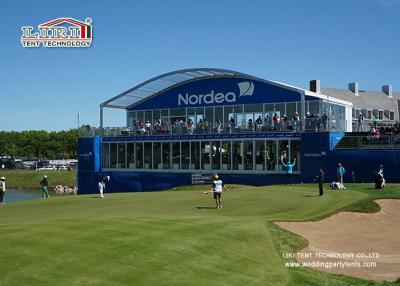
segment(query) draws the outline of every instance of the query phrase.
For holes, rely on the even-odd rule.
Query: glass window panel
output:
[[[110,143],[110,168],[117,168],[117,143]]]
[[[182,156],[181,154],[182,162],[181,169],[189,169],[190,161],[190,142],[181,142],[181,144]]]
[[[170,152],[170,144],[172,143],[167,142],[163,142],[162,144],[163,162],[163,168],[166,169],[170,169],[170,157],[171,159]]]
[[[136,122],[136,111],[129,111],[128,114],[128,119],[127,121],[128,127],[132,127],[135,126]]]
[[[266,112],[273,113],[275,110],[275,105],[273,104],[264,104],[264,111]]]
[[[213,120],[213,107],[206,107],[205,110],[205,118],[203,119],[204,129],[206,133],[209,133],[213,125],[214,125]]]
[[[231,170],[231,142],[229,141],[222,141],[221,148],[222,158],[222,162],[221,169],[224,170]]]
[[[234,108],[234,112],[236,128],[243,129],[247,128],[246,127],[246,122],[245,118],[243,114],[243,109],[242,105],[235,105]]]
[[[151,142],[147,142],[145,143],[144,144],[144,169],[151,169],[152,167],[152,144]]]
[[[134,157],[134,143],[127,143],[127,167],[131,169],[134,169],[135,167],[134,162],[135,164]]]
[[[278,151],[279,157],[277,158],[278,160],[278,170],[280,171],[284,171],[287,169],[282,166],[282,159],[285,163],[289,160],[289,144],[288,140],[279,140],[278,143]]]
[[[265,141],[263,140],[258,140],[256,141],[255,142],[255,170],[265,170],[265,153],[266,155],[265,146]]]
[[[262,104],[248,104],[244,105],[244,112],[246,113],[250,113],[248,112],[252,113],[259,112],[259,113],[263,112],[263,108]]]
[[[136,168],[138,169],[142,169],[143,167],[143,143],[136,143]]]
[[[292,118],[296,112],[296,103],[292,102],[288,103],[286,103],[286,114],[289,120],[293,119]]]
[[[153,122],[151,123],[157,123],[155,122],[161,121],[161,110],[154,110],[153,113]]]
[[[242,151],[243,151],[242,145],[243,145],[241,141],[233,141],[232,144],[232,150],[233,170],[244,170],[243,161]]]
[[[253,141],[244,141],[244,164],[245,170],[253,170]]]
[[[182,118],[180,117],[185,117],[186,113],[186,112],[185,108],[173,108],[175,109],[170,109],[170,116],[173,117],[177,117]]]
[[[167,118],[168,116],[168,110],[166,109],[162,110],[161,111],[161,116]]]
[[[285,104],[280,103],[278,104],[274,104],[275,110],[274,110],[277,114],[278,112],[282,115],[286,112],[285,109]]]
[[[266,164],[267,170],[272,171],[276,171],[277,169],[277,150],[276,141],[268,140],[266,142],[266,150],[267,158],[266,156],[267,161]]]
[[[136,121],[138,122],[146,120],[144,118],[144,112],[142,111],[137,111],[137,119]]]
[[[201,133],[203,132],[203,128],[204,112],[204,108],[196,108],[196,113],[195,128],[195,132],[197,133]]]
[[[293,169],[295,171],[299,171],[300,169],[300,162],[301,158],[300,149],[300,141],[298,140],[290,140],[290,160],[293,164],[294,159],[296,159],[296,161],[295,165]]]
[[[215,111],[215,116],[214,131],[218,133],[220,133],[224,128],[224,121],[223,123],[224,118],[223,113],[223,107],[215,107],[214,113]]]
[[[203,141],[202,143],[201,141],[201,169],[208,170],[212,169],[211,168],[210,161],[210,142]]]
[[[118,168],[126,168],[125,159],[125,143],[118,143]]]
[[[109,143],[103,143],[102,148],[102,167],[104,168],[108,168],[110,167],[109,154]]]
[[[309,101],[309,108],[308,112],[309,112],[314,115],[319,114],[319,101]]]
[[[234,121],[233,111],[233,107],[231,106],[224,106],[224,129],[226,128],[228,132],[230,131],[234,131],[231,129],[230,120],[231,122],[231,117]],[[233,128],[234,128],[234,124],[232,127]]]
[[[154,142],[153,145],[153,169],[160,169],[162,168],[161,157],[161,143],[159,142]]]
[[[153,122],[152,113],[151,109],[150,111],[145,111],[145,119],[146,123],[148,120],[151,124]]]
[[[212,142],[211,143],[212,164],[212,169],[214,170],[218,170],[222,167],[220,166],[221,152],[221,148],[220,141],[214,141]]]
[[[191,142],[191,169],[200,169],[200,142]]]
[[[172,163],[172,168],[176,170],[179,170],[180,168],[180,142],[173,142],[172,145],[173,150]]]

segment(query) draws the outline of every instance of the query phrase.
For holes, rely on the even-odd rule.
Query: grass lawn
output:
[[[261,187],[235,186],[234,190],[223,195],[224,209],[215,209],[212,197],[197,194],[200,189],[205,190],[210,188],[198,186],[162,192],[110,194],[103,200],[94,195],[54,197],[47,200],[40,199],[0,206],[0,238],[2,245],[0,252],[0,263],[2,267],[0,285],[319,285],[394,285],[323,273],[308,269],[289,269],[284,267],[283,252],[292,252],[308,243],[301,238],[281,229],[271,222],[278,220],[316,220],[341,210],[359,210],[376,211],[380,208],[370,200],[381,197],[400,198],[400,185],[389,185],[385,191],[378,194],[368,185],[349,185],[346,191],[327,191],[325,197],[318,197],[316,185],[295,185]]]
[[[43,178],[43,176],[47,174],[51,189],[57,185],[66,185],[72,187],[76,185],[76,170],[74,169],[70,172],[64,170],[60,171],[40,171],[30,170],[8,169],[0,169],[0,176],[6,177],[7,181],[7,187],[13,188],[32,189],[40,189],[40,185],[39,183]]]

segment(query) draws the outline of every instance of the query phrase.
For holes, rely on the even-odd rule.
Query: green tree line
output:
[[[17,132],[13,131],[9,132],[4,131],[0,131],[0,156],[11,156],[17,158],[25,158],[29,160],[34,159],[69,159],[76,158],[77,142],[78,133],[76,129],[71,129],[67,131],[48,132],[46,131],[25,131]]]

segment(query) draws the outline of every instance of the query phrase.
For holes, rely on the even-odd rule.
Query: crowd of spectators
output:
[[[381,135],[399,135],[400,133],[400,123],[394,123],[396,124],[385,126],[380,126],[380,128],[377,124],[373,124],[370,128],[369,134],[369,138],[378,139],[379,139]]]
[[[166,119],[159,119],[153,122],[140,120],[141,121],[134,121],[132,127],[123,131],[123,133],[147,135],[154,134],[197,134],[220,133],[253,132],[272,131],[283,131],[300,132],[302,123],[300,114],[296,112],[291,118],[287,117],[286,114],[281,115],[278,113],[265,113],[264,118],[260,115],[255,120],[251,119],[241,122],[236,122],[233,116],[224,125],[220,119],[216,118],[215,122],[211,122],[204,118],[195,123],[190,117],[186,123],[185,117],[177,117],[171,120],[170,125]],[[325,113],[319,114],[306,113],[305,118],[305,131],[324,131],[328,130],[328,125],[330,121],[330,130],[336,130],[336,120],[332,116],[331,121]]]

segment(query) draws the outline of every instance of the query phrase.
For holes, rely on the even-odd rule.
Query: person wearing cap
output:
[[[104,198],[104,194],[106,187],[106,182],[110,180],[110,176],[105,176],[99,181],[98,186],[100,194],[100,197],[103,198]]]
[[[42,185],[42,194],[43,198],[49,198],[48,188],[49,186],[48,180],[46,175],[45,174],[43,178],[40,182],[41,187]]]
[[[0,180],[0,204],[3,204],[4,202],[4,197],[6,190],[6,185],[5,183],[6,179],[5,177],[1,177]]]
[[[223,190],[223,188],[227,191],[229,191],[220,179],[218,175],[216,173],[213,177],[212,188],[211,192],[213,192],[214,196],[215,201],[216,199],[216,208],[222,208],[222,203],[221,198]]]

